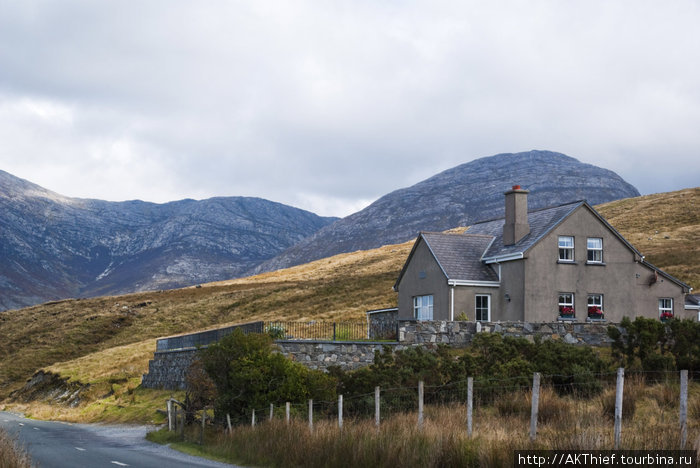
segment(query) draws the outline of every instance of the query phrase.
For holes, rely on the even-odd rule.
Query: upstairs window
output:
[[[604,319],[603,306],[603,294],[590,294],[587,301],[588,313],[588,317],[592,319]]]
[[[475,313],[476,321],[490,321],[490,295],[475,295]]]
[[[559,316],[563,318],[575,318],[574,301],[574,293],[559,293],[558,300],[559,312]]]
[[[603,263],[603,238],[587,238],[587,263]]]
[[[559,254],[558,261],[573,262],[574,260],[574,236],[559,236],[558,240]]]
[[[415,296],[413,299],[414,312],[414,316],[416,320],[433,320],[433,295],[425,295],[421,296]]]
[[[664,321],[668,319],[673,318],[674,314],[673,313],[673,298],[660,298],[658,302],[659,314],[660,320]]]

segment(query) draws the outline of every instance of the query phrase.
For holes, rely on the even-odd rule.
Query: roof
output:
[[[694,295],[688,294],[687,296],[686,294],[685,304],[685,308],[688,309],[700,309],[700,295]]]
[[[467,234],[479,234],[492,236],[494,240],[490,247],[483,255],[484,259],[507,256],[524,253],[537,243],[545,235],[565,219],[578,208],[586,203],[583,200],[554,207],[528,212],[528,221],[531,231],[514,245],[503,246],[503,234],[504,218],[497,219],[475,224],[468,228]]]
[[[483,235],[435,233],[436,232],[421,232],[418,237],[408,258],[395,284],[396,290],[416,249],[420,242],[424,242],[435,259],[448,280],[454,280],[484,282],[499,282],[498,276],[491,266],[482,262],[482,256],[493,240],[493,236]]]

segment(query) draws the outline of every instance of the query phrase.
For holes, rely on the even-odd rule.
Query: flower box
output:
[[[660,319],[663,323],[664,322],[670,319],[673,319],[674,317],[673,313],[669,312],[663,312],[660,317]]]
[[[591,306],[589,307],[588,308],[588,318],[594,320],[603,320],[604,318],[604,314],[601,308],[597,306]]]

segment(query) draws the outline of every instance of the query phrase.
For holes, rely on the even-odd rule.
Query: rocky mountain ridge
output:
[[[324,218],[303,210],[257,198],[231,197],[213,198],[201,201],[185,200],[161,204],[138,201],[113,202],[65,197],[0,170],[0,311],[55,299],[124,293],[137,291],[178,287],[239,276],[262,261],[270,258],[331,222],[335,218]]]
[[[410,187],[398,190],[382,197],[363,210],[334,222],[275,257],[254,268],[250,273],[258,273],[301,264],[340,253],[376,248],[382,245],[400,243],[413,238],[421,231],[441,231],[460,226],[466,226],[481,220],[504,217],[504,191],[517,184],[530,191],[529,208],[534,209],[585,199],[592,205],[640,195],[637,189],[609,170],[580,162],[576,159],[557,152],[532,150],[528,152],[500,154],[475,160],[445,171]]]

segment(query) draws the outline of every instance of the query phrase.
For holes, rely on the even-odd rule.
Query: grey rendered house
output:
[[[558,320],[619,322],[624,317],[643,317],[663,319],[667,317],[696,318],[698,312],[685,309],[686,295],[692,290],[689,286],[645,261],[644,256],[628,242],[587,202],[581,201],[529,212],[527,208],[528,191],[516,186],[505,193],[505,218],[475,224],[462,234],[420,232],[394,287],[398,294],[398,319],[453,320],[466,316],[468,321],[512,321],[549,322]]]

